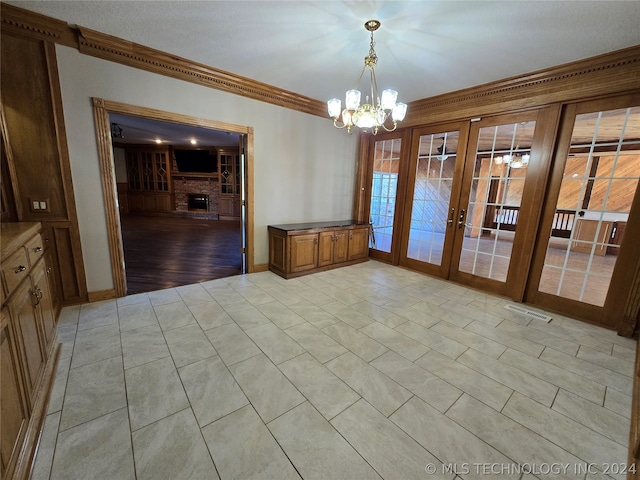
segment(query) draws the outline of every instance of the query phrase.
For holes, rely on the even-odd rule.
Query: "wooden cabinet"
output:
[[[610,254],[617,255],[619,248],[615,247],[621,244],[627,222],[588,220],[579,218],[576,222],[574,237],[571,247],[571,251],[590,254],[594,243],[596,243],[594,254],[601,256]],[[600,222],[600,229],[598,232],[598,225]]]
[[[269,269],[275,273],[286,278],[291,278],[306,274],[357,263],[368,260],[368,245],[369,225],[358,225],[350,221],[343,222],[322,222],[269,226]]]
[[[22,379],[19,352],[19,345],[11,323],[7,308],[3,308],[0,314],[0,373],[1,377],[0,402],[0,424],[2,428],[2,438],[0,444],[0,464],[2,477],[7,478],[6,473],[14,470],[26,432],[28,420],[28,407]]]
[[[55,326],[57,315],[56,303],[52,296],[50,275],[54,271],[46,262],[52,257],[40,233],[40,223],[3,223],[2,235],[2,286],[3,300],[0,329],[0,352],[1,356],[0,417],[2,428],[0,434],[0,478],[27,478],[46,412],[48,398],[54,377],[58,349]]]
[[[238,149],[218,148],[219,182],[219,208],[218,206],[220,219],[236,219],[240,217],[241,213],[241,172],[240,157]]]
[[[126,148],[125,153],[127,172],[128,200],[129,212],[168,212],[173,210],[173,198],[171,184],[169,153],[167,148],[155,149],[151,147],[143,148]]]

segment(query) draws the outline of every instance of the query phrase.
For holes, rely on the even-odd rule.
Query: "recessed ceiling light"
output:
[[[196,139],[191,139],[190,142],[192,145],[196,145],[197,143]]]
[[[155,138],[155,143],[157,144],[161,144],[162,142],[162,140],[158,138],[156,140]]]

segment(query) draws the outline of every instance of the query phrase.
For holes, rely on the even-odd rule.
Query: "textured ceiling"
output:
[[[333,97],[343,97],[345,90],[355,87],[369,44],[369,34],[363,27],[364,21],[375,18],[383,24],[374,36],[379,59],[376,71],[380,89],[392,87],[399,91],[399,101],[408,102],[537,70],[640,44],[640,1],[331,1],[166,1],[124,1],[96,0],[86,1],[33,0],[5,2],[77,25],[86,27],[323,101]]]

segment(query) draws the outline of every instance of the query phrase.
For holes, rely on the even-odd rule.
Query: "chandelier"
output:
[[[530,154],[526,153],[522,154],[506,154],[499,156],[494,157],[494,163],[497,165],[505,165],[509,167],[517,169],[521,168],[525,168],[528,166],[530,158]]]
[[[377,62],[377,57],[374,47],[373,33],[382,25],[376,20],[369,20],[364,25],[365,29],[371,33],[369,54],[364,58],[364,65],[355,89],[346,91],[345,107],[343,111],[340,98],[333,98],[327,102],[328,112],[333,121],[336,128],[346,128],[350,135],[354,125],[366,132],[370,130],[376,136],[380,127],[390,132],[395,130],[398,122],[402,121],[406,115],[407,105],[403,103],[396,103],[398,91],[387,89],[383,91],[381,97],[378,94],[378,90],[374,68]],[[361,93],[358,89],[361,79],[369,68],[370,80],[370,95],[365,95],[365,103],[360,104]],[[387,123],[392,123],[392,127],[387,127]],[[337,121],[341,117],[342,125]]]

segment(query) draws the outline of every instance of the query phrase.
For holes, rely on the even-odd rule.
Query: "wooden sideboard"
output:
[[[268,226],[269,236],[269,269],[275,273],[285,278],[292,278],[338,267],[350,265],[368,260],[368,249],[369,226],[349,221],[340,221],[336,222],[318,222]]]
[[[58,314],[52,291],[55,287],[52,276],[53,267],[46,262],[50,259],[47,244],[41,234],[41,223],[19,222],[2,224],[1,238],[2,284],[0,290],[2,309],[0,315],[0,356],[1,360],[0,415],[1,432],[0,453],[0,477],[6,479],[21,479],[29,477],[44,420],[55,373],[59,350],[55,326]]]

